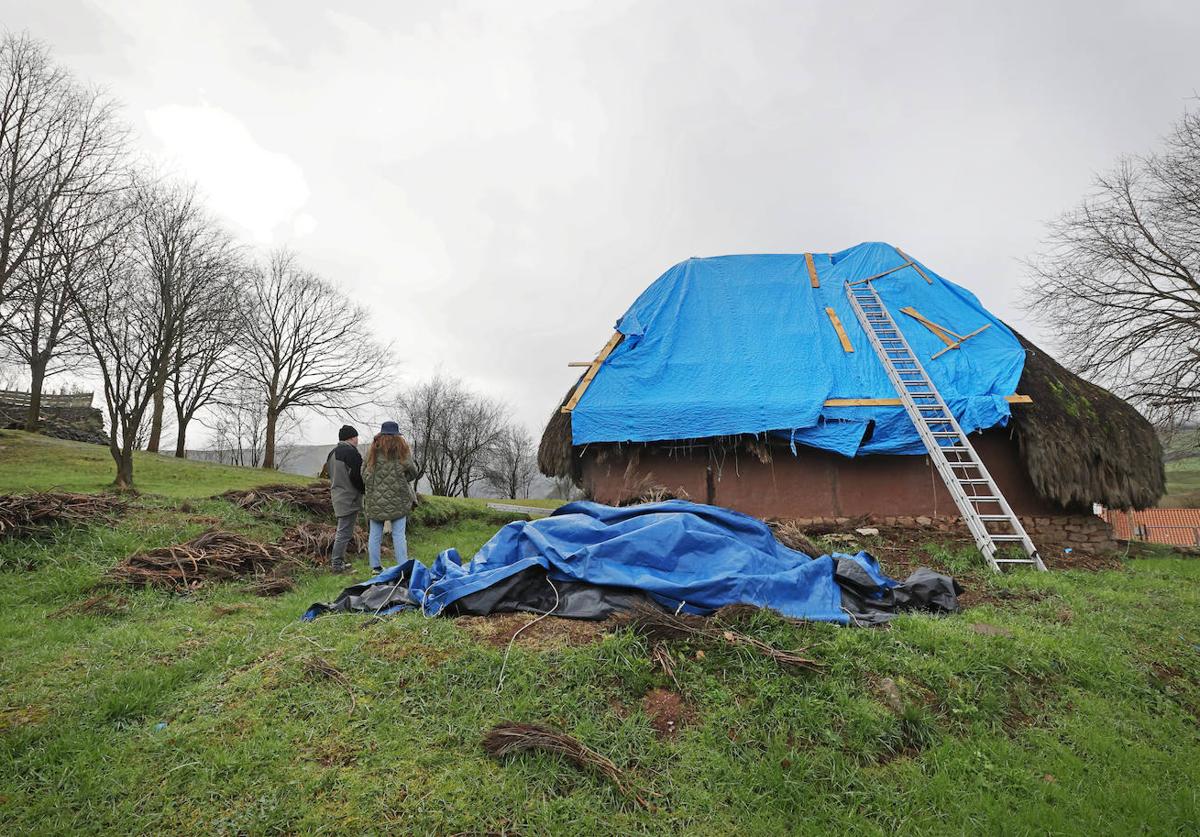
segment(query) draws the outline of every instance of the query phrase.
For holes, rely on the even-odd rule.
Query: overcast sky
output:
[[[1120,155],[1150,150],[1200,89],[1200,3],[1194,2],[645,2],[313,2],[309,0],[38,0],[0,0],[0,24],[48,41],[60,61],[121,99],[143,150],[199,183],[211,206],[247,242],[264,249],[285,243],[368,308],[377,334],[397,347],[396,387],[440,368],[507,402],[536,434],[577,372],[565,363],[592,358],[635,295],[671,265],[690,256],[838,250],[866,240],[890,241],[970,290],[1014,326],[1047,341],[1020,310],[1021,259],[1037,249],[1046,221],[1076,202]],[[325,442],[331,420],[306,422],[307,442]]]

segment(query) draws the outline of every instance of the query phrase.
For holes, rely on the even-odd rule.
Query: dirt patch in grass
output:
[[[479,641],[496,648],[506,648],[516,635],[515,645],[534,650],[551,650],[564,647],[589,645],[600,641],[606,633],[613,631],[616,627],[614,620],[592,621],[549,617],[532,624],[538,618],[536,614],[520,613],[507,613],[483,617],[475,616],[458,617],[454,622]]]
[[[664,688],[654,688],[645,694],[641,702],[642,708],[659,738],[664,740],[676,738],[681,727],[694,721],[695,714],[678,693]]]
[[[7,707],[0,710],[0,731],[6,732],[23,726],[40,724],[50,716],[49,710],[43,706],[32,705],[19,707]]]

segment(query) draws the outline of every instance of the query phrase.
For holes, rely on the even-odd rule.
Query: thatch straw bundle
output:
[[[133,555],[109,571],[109,580],[135,586],[152,586],[182,589],[194,588],[204,582],[277,574],[281,570],[299,569],[304,563],[275,544],[261,544],[232,533],[210,530],[185,543],[160,548]]]
[[[78,524],[93,523],[124,511],[128,507],[124,500],[108,495],[96,495],[60,492],[43,492],[26,495],[0,495],[0,537],[25,537],[58,523]]]
[[[279,503],[293,506],[319,516],[333,516],[333,507],[328,483],[316,482],[303,486],[284,484],[268,485],[250,489],[228,491],[218,496],[242,508],[257,512],[263,511],[273,503]]]

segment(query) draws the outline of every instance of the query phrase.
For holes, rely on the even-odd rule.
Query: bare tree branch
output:
[[[1055,333],[1064,360],[1078,372],[1100,378],[1115,391],[1141,406],[1158,424],[1168,427],[1195,421],[1200,412],[1200,112],[1189,112],[1176,124],[1160,152],[1122,160],[1112,173],[1098,178],[1095,192],[1051,225],[1045,251],[1028,263],[1031,276],[1029,311]]]
[[[369,334],[365,311],[348,300],[341,292],[314,274],[300,268],[294,253],[281,249],[270,256],[267,264],[256,269],[248,282],[239,359],[245,374],[260,386],[265,398],[266,426],[264,468],[274,467],[278,419],[288,411],[300,408],[351,410],[375,402],[386,384],[383,374],[390,361],[390,350],[382,346]]]

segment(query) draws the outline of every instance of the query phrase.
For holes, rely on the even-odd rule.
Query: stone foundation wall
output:
[[[46,407],[41,410],[40,432],[47,436],[75,441],[108,445],[108,440],[101,411],[95,408],[69,407]],[[0,404],[0,429],[25,429],[25,410],[11,406]]]
[[[1114,553],[1118,547],[1110,525],[1097,515],[1065,515],[1021,516],[1021,522],[1041,553],[1058,552],[1066,548],[1094,554]],[[830,517],[802,518],[791,519],[799,528],[818,527],[825,528],[838,526],[851,527],[878,526],[911,529],[932,529],[936,531],[957,531],[968,534],[960,518],[917,516],[873,516],[868,518]]]

